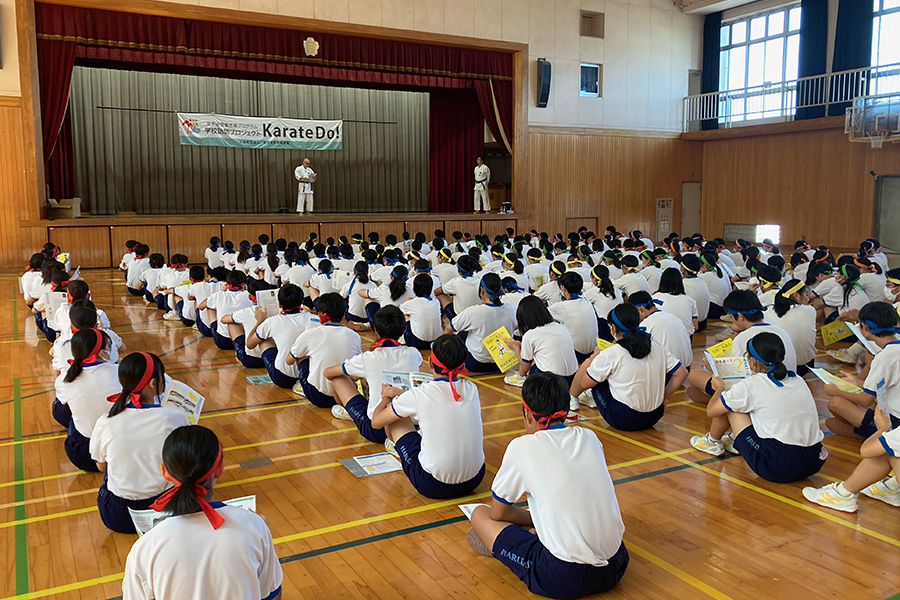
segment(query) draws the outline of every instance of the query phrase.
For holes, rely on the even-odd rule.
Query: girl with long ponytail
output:
[[[503,291],[500,277],[495,273],[486,273],[479,282],[479,296],[481,303],[467,308],[452,319],[446,333],[457,333],[464,335],[468,354],[465,362],[466,370],[476,373],[498,372],[498,368],[482,341],[485,337],[503,326],[511,334],[516,328],[515,308],[502,302]]]
[[[365,300],[365,310],[370,327],[374,325],[374,317],[380,308],[387,306],[398,306],[408,299],[414,297],[413,293],[407,286],[409,272],[407,268],[401,264],[397,264],[391,269],[389,282],[383,283],[377,287],[358,290],[357,295]]]
[[[834,276],[835,282],[839,285],[820,298],[825,317],[825,323],[831,323],[839,317],[846,320],[854,320],[859,309],[870,301],[860,282],[860,270],[853,264],[843,263],[836,271]]]
[[[343,286],[340,291],[340,295],[348,300],[348,305],[345,316],[352,329],[361,324],[368,324],[368,319],[365,309],[365,300],[358,292],[362,290],[371,290],[376,287],[374,282],[370,279],[369,272],[369,265],[364,261],[358,261],[353,268],[352,275],[352,279]]]
[[[583,297],[592,303],[598,322],[598,337],[607,341],[613,341],[609,326],[606,317],[613,308],[623,303],[623,298],[621,290],[614,286],[610,279],[608,269],[603,265],[597,265],[591,269],[591,278],[593,285],[586,288],[583,293]]]
[[[723,271],[718,262],[718,254],[714,251],[705,251],[700,256],[700,272],[699,276],[707,285],[709,293],[709,302],[708,319],[719,319],[725,314],[723,306],[725,297],[732,291],[732,285],[730,280]]]

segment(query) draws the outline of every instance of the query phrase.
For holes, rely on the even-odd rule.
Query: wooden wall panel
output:
[[[405,222],[396,220],[380,220],[366,221],[362,233],[366,240],[369,232],[376,232],[380,235],[380,240],[383,244],[386,235],[393,234],[400,240],[405,227]]]
[[[210,224],[206,225],[171,225],[167,227],[168,243],[168,251],[158,250],[165,254],[168,264],[171,254],[180,253],[187,255],[190,263],[195,264],[206,264],[205,250],[209,245],[209,239],[213,236],[221,236],[221,226]],[[236,247],[240,240],[235,240]],[[158,251],[153,249],[151,244],[151,251]]]
[[[481,234],[481,221],[458,220],[456,221],[445,221],[444,224],[445,232],[448,239],[452,240],[452,234],[454,231],[467,232],[474,236],[475,235]]]
[[[254,244],[258,243],[258,237],[263,234],[268,234],[272,240],[272,224],[223,224],[221,230],[221,240],[231,240],[237,249],[241,240],[247,240]],[[204,242],[208,242],[208,238]]]
[[[405,230],[414,236],[418,232],[424,233],[427,240],[433,239],[435,229],[444,229],[446,223],[442,220],[432,220],[428,221],[405,221]]]
[[[840,128],[709,141],[704,142],[702,182],[702,227],[706,236],[721,236],[724,223],[769,223],[782,225],[782,243],[789,245],[804,235],[812,244],[824,244],[835,247],[856,247],[860,241],[875,234],[875,185],[870,170],[882,175],[900,175],[900,144],[886,143],[881,150],[871,149],[868,144],[851,143]]]
[[[482,234],[489,236],[492,241],[494,237],[501,234],[505,234],[505,230],[509,227],[516,228],[516,220],[484,220],[482,223]]]
[[[168,259],[169,253],[166,227],[161,225],[152,226],[109,226],[112,266],[117,266],[126,250],[125,245],[126,241],[133,239],[149,245],[151,252],[161,252]]]
[[[311,232],[319,234],[319,224],[312,221],[306,224],[299,224],[277,223],[273,224],[272,229],[272,239],[284,238],[289,241],[295,241],[302,245],[308,240]]]
[[[319,223],[320,235],[320,239],[323,244],[328,237],[332,237],[336,240],[342,235],[349,237],[356,233],[361,233],[364,229],[363,222],[334,223]]]
[[[109,267],[112,262],[110,246],[110,233],[108,227],[69,227],[57,228],[49,227],[47,231],[49,236],[49,240],[58,245],[63,251],[71,254],[70,260],[72,269],[79,267],[86,268]]]
[[[570,217],[566,219],[565,232],[562,233],[565,235],[569,232],[576,232],[580,227],[584,226],[590,231],[598,233],[598,222],[597,217]]]

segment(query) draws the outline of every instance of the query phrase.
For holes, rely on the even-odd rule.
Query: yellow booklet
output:
[[[482,341],[495,363],[502,373],[506,371],[518,364],[518,358],[511,348],[509,344],[512,338],[509,332],[505,327],[502,327],[482,339]]]
[[[598,348],[602,351],[614,345],[614,343],[604,340],[598,337],[599,338],[596,338]]]
[[[831,323],[822,325],[820,329],[823,339],[824,345],[828,346],[845,338],[854,334],[853,333],[847,323],[838,319]]]
[[[730,355],[733,344],[732,338],[728,338],[710,347],[706,350],[713,358],[722,358]]]

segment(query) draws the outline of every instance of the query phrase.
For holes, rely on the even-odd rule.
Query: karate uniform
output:
[[[490,168],[485,164],[475,167],[474,172],[475,183],[474,188],[474,209],[476,212],[480,210],[490,211],[490,202],[488,194],[488,186],[490,178]]]
[[[309,181],[308,178],[315,176],[315,172],[311,168],[300,165],[296,168],[294,173],[295,177],[299,182],[298,191],[298,197],[297,212],[302,214],[305,212],[310,214],[313,210],[313,197],[312,182]],[[302,177],[307,179],[307,181],[300,181]]]

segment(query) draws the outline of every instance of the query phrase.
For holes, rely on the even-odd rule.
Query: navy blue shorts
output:
[[[417,492],[428,498],[437,499],[445,499],[465,496],[472,492],[481,482],[485,473],[485,468],[483,464],[475,476],[464,482],[453,484],[445,483],[437,479],[422,468],[419,458],[421,447],[421,435],[415,430],[402,436],[395,444],[401,463],[404,472]]]
[[[575,374],[568,375],[564,375],[556,374],[561,376],[567,382],[567,386],[570,388],[574,380]],[[546,373],[550,371],[543,371],[533,364],[529,370],[527,374],[542,373]]]
[[[265,368],[266,365],[261,357],[249,356],[247,353],[245,343],[245,335],[241,335],[233,339],[233,343],[236,355],[240,363],[247,368],[258,369]]]
[[[381,444],[387,439],[384,429],[374,429],[367,414],[368,400],[360,394],[356,394],[346,403],[345,408],[364,438],[374,443]]]
[[[721,306],[710,301],[708,315],[707,319],[720,319],[725,313],[724,308]]]
[[[329,396],[321,392],[308,381],[310,368],[310,359],[307,358],[297,363],[299,374],[298,380],[302,388],[307,399],[314,405],[320,408],[330,408],[336,404],[336,402],[333,396]]]
[[[167,311],[169,310],[168,305],[168,300],[166,295],[162,294],[158,294],[153,298],[159,310]]]
[[[155,299],[149,290],[145,289],[143,291],[143,295],[147,302],[154,303],[155,303]]]
[[[563,599],[576,598],[608,591],[615,587],[624,574],[629,562],[629,555],[623,542],[613,556],[608,559],[608,564],[601,567],[564,561],[557,558],[541,543],[537,536],[516,525],[511,524],[502,530],[495,539],[492,550],[494,556],[510,569],[527,587],[530,592],[546,597]]]
[[[45,337],[50,343],[54,343],[59,333],[51,327],[45,320],[45,327],[44,331]]]
[[[651,412],[639,412],[614,398],[610,392],[608,382],[604,381],[599,383],[592,388],[592,396],[601,415],[610,426],[621,431],[638,431],[651,428],[664,416],[665,402]]]
[[[213,321],[210,326],[211,336],[215,344],[219,349],[226,350],[234,350],[234,344],[230,337],[221,335],[217,330],[217,322]]]
[[[362,323],[368,323],[368,318],[364,316],[360,316],[352,314],[349,310],[345,312],[345,320],[349,322]]]
[[[298,379],[294,377],[285,374],[278,369],[275,363],[277,355],[277,348],[269,348],[262,353],[262,359],[269,376],[274,384],[281,388],[290,389],[297,383]]]
[[[67,456],[74,466],[84,471],[93,472],[99,472],[96,462],[91,457],[89,448],[90,446],[90,439],[82,435],[75,427],[74,420],[72,420],[68,428],[68,434],[64,443],[64,449]]]
[[[375,331],[374,324],[374,317],[377,312],[381,307],[379,303],[375,302],[370,302],[365,305],[365,311],[367,316],[367,320],[369,324],[373,331]]]
[[[867,438],[876,433],[877,428],[874,422],[874,409],[867,409],[865,414],[859,426],[854,428],[854,432],[862,437]],[[893,415],[889,415],[892,425],[892,429],[900,427],[900,418]]]
[[[588,353],[581,353],[576,350],[575,353],[577,361],[580,364],[592,357],[592,352]]]
[[[183,315],[184,301],[179,301],[176,305],[176,312],[184,325],[187,327],[193,327],[195,321],[187,319]]]
[[[707,319],[705,319],[701,321],[698,321],[698,325],[697,329],[695,333],[704,331],[707,327]]]
[[[212,331],[210,327],[206,325],[198,315],[198,317],[195,323],[197,326],[198,331],[202,336],[207,337],[213,337]]]
[[[118,497],[108,490],[107,483],[108,475],[106,475],[99,489],[97,499],[98,510],[102,521],[107,528],[115,532],[131,534],[137,533],[135,529],[131,518],[128,509],[139,510],[148,510],[158,496],[139,500],[128,500]]]
[[[445,306],[442,312],[447,319],[452,321],[452,320],[457,314],[454,308],[453,302],[451,302]]]
[[[428,341],[423,340],[414,335],[411,329],[410,321],[407,320],[404,335],[404,339],[405,345],[421,350],[430,350],[434,340]]]
[[[599,338],[609,342],[616,342],[612,335],[609,325],[606,319],[598,317],[598,336]]]
[[[127,291],[133,296],[142,296],[144,293],[142,289],[138,289],[129,287],[126,286]]]
[[[808,478],[818,472],[824,464],[827,454],[821,443],[806,447],[785,444],[773,438],[760,438],[751,424],[735,436],[734,446],[754,473],[764,479],[777,483],[787,483]]]
[[[474,358],[468,351],[465,361],[465,367],[468,372],[475,374],[499,373],[499,369],[493,361],[486,363],[481,362]]]
[[[62,403],[57,399],[55,397],[51,405],[52,416],[60,425],[67,429],[68,429],[72,419],[72,415],[71,410],[67,404]]]

